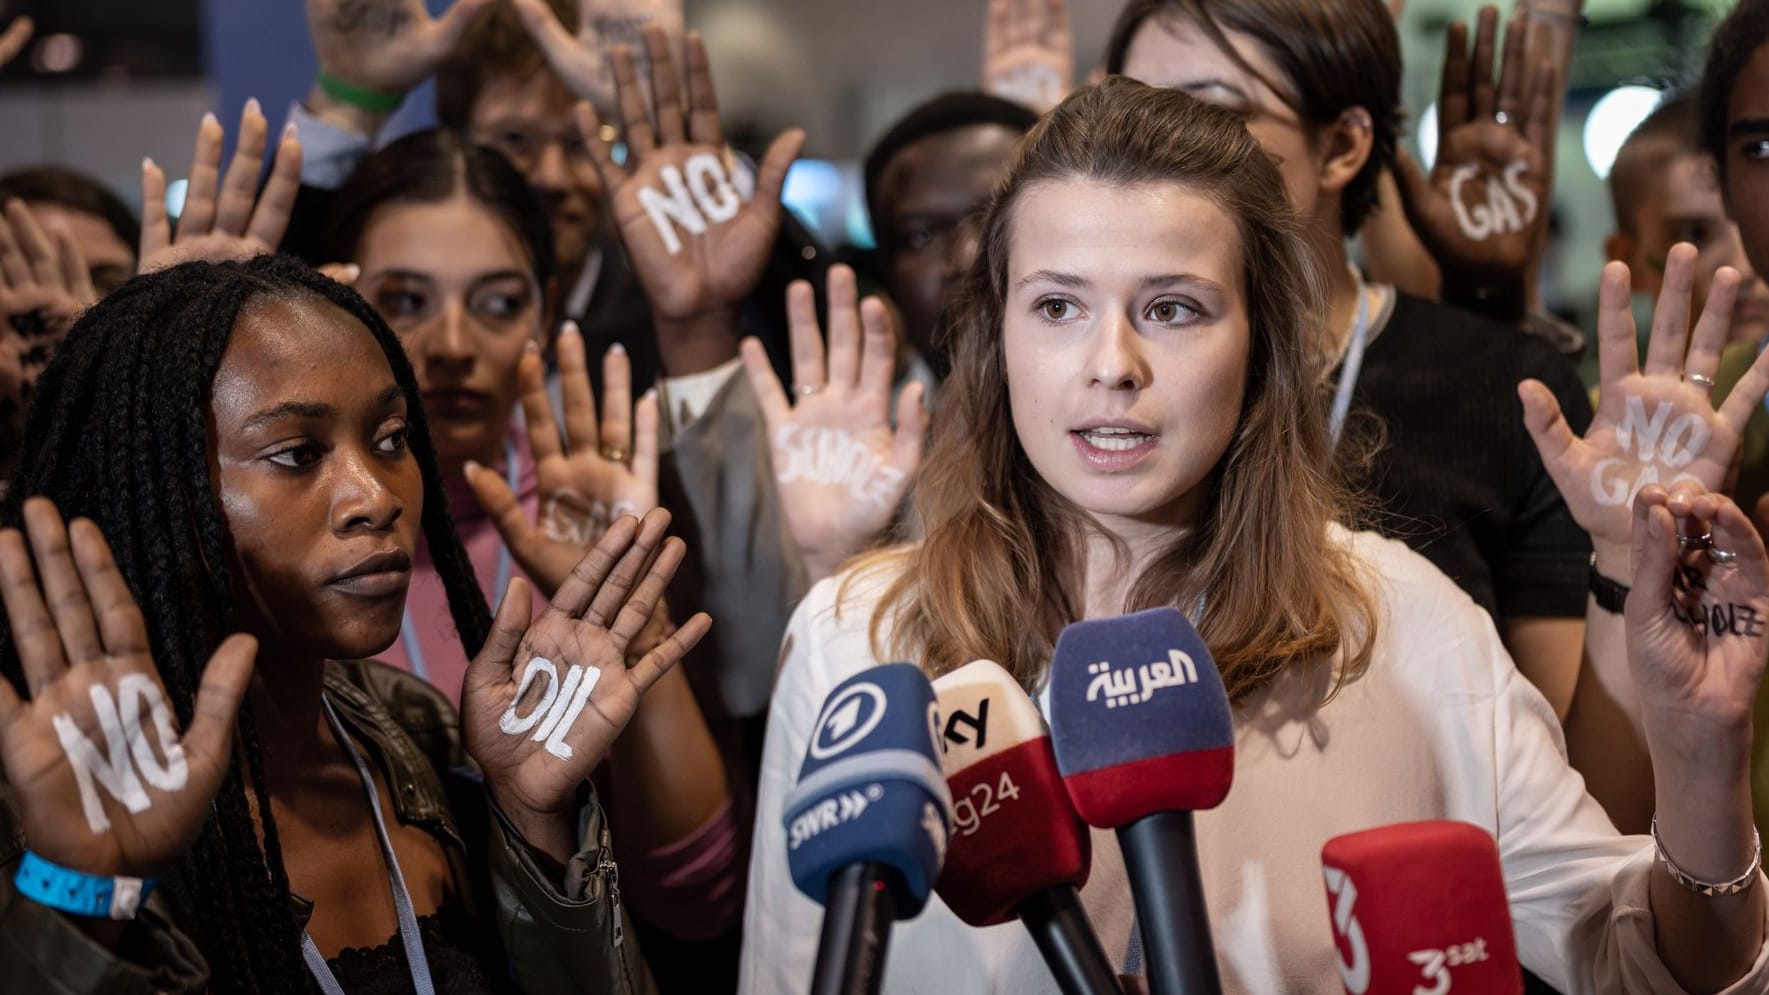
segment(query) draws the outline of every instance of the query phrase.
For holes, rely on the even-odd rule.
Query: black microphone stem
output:
[[[815,995],[876,995],[880,990],[889,937],[902,884],[897,873],[889,867],[873,863],[851,864],[831,878],[811,992]]]
[[[1151,995],[1221,995],[1222,991],[1199,870],[1192,812],[1157,812],[1116,830],[1132,891],[1144,952],[1144,965]]]
[[[1117,971],[1105,952],[1085,915],[1073,886],[1066,885],[1041,891],[1022,902],[1016,910],[1029,931],[1064,995],[1123,995]]]

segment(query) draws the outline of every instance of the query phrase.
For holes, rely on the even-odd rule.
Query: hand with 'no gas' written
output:
[[[812,580],[831,574],[841,562],[879,537],[889,526],[909,488],[921,456],[925,426],[924,391],[919,382],[906,385],[898,396],[894,431],[889,416],[897,343],[887,309],[876,297],[859,302],[854,272],[844,265],[831,266],[828,277],[829,327],[827,362],[811,286],[802,280],[789,285],[787,302],[796,403],[789,400],[759,341],[751,337],[742,343],[742,360],[764,415],[782,512]]]
[[[1537,380],[1519,385],[1526,426],[1575,521],[1590,534],[1607,576],[1625,576],[1635,526],[1633,508],[1636,496],[1652,484],[1668,487],[1687,482],[1707,491],[1721,490],[1750,414],[1769,387],[1769,351],[1759,357],[1717,410],[1710,396],[1740,284],[1740,274],[1727,266],[1718,271],[1702,314],[1691,333],[1689,321],[1696,254],[1694,246],[1681,242],[1668,252],[1663,289],[1655,310],[1644,366],[1639,366],[1627,265],[1612,261],[1602,273],[1598,327],[1600,366],[1599,400],[1593,421],[1582,439],[1575,437],[1551,391]]]

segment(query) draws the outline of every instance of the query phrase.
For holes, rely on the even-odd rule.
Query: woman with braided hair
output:
[[[641,694],[705,633],[709,620],[698,615],[629,668],[623,658],[684,554],[662,511],[615,523],[533,619],[527,581],[514,577],[491,616],[451,523],[413,372],[392,331],[355,293],[286,260],[263,258],[240,264],[191,263],[135,280],[88,312],[70,334],[28,419],[17,478],[0,515],[0,579],[5,601],[0,652],[0,988],[9,991],[508,991],[644,991],[651,982],[627,935],[601,812],[586,778],[635,710]],[[471,660],[459,714],[423,682],[366,660],[395,639],[420,534],[431,552]]]

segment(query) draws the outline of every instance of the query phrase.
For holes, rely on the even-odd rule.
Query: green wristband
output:
[[[316,74],[316,83],[320,90],[334,99],[362,110],[379,113],[387,113],[398,109],[404,101],[404,94],[393,94],[357,86],[344,82],[321,71]]]

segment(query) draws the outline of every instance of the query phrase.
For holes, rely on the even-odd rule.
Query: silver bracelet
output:
[[[1673,880],[1683,888],[1705,897],[1722,897],[1741,893],[1752,887],[1759,878],[1762,865],[1762,849],[1760,837],[1753,828],[1753,856],[1750,865],[1744,873],[1726,883],[1711,883],[1698,880],[1681,869],[1668,854],[1659,836],[1655,814],[1651,821],[1651,834],[1658,861],[1662,863]]]

